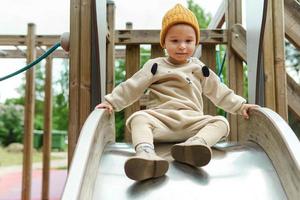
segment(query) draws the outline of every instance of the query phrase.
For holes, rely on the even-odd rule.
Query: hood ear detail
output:
[[[207,66],[203,66],[202,68],[202,72],[204,77],[208,77],[210,75],[209,68]]]
[[[159,64],[155,63],[152,65],[151,72],[154,76],[155,75],[157,71],[158,65]]]

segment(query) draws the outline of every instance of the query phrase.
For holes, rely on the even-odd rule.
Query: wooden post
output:
[[[164,51],[160,45],[161,44],[155,44],[151,45],[151,58],[163,57],[164,55]]]
[[[52,62],[52,57],[50,54],[46,59],[46,65],[45,70],[46,76],[45,80],[45,84],[44,113],[44,124],[43,145],[43,169],[42,188],[42,199],[44,200],[48,200],[49,198],[50,168],[52,139],[51,135],[52,131]]]
[[[140,62],[140,46],[138,45],[126,45],[126,58],[125,62],[126,70],[126,79],[130,78],[133,74],[139,70]],[[127,120],[129,116],[140,108],[139,101],[137,101],[137,102],[130,106],[125,109],[125,120]],[[130,142],[131,140],[131,135],[127,129],[125,129],[125,134],[124,138],[126,142]],[[132,28],[132,23],[126,23],[126,29],[131,30]]]
[[[71,0],[70,25],[70,69],[69,92],[69,116],[68,139],[68,161],[69,167],[71,161],[80,132],[80,130],[91,110],[91,95],[90,91],[91,85],[91,19],[91,0]]]
[[[79,90],[80,100],[79,98],[80,104],[77,106],[80,106],[79,115],[79,128],[78,132],[79,133],[84,123],[91,111],[91,95],[90,91],[91,87],[91,0],[81,0],[81,14],[80,43],[81,41],[80,47],[81,51],[80,56],[80,71],[79,69],[80,77],[80,85]],[[78,134],[77,138],[78,140],[79,134]]]
[[[241,59],[237,56],[235,55],[234,51],[231,46],[231,35],[232,27],[237,23],[242,23],[242,7],[241,0],[227,0],[226,11],[225,16],[228,32],[227,58],[228,68],[228,73],[229,87],[235,91],[235,93],[242,96],[243,94],[243,81],[243,63]],[[228,119],[231,127],[231,133],[229,139],[232,141],[237,141],[238,139],[238,121],[239,117],[235,115],[229,115]]]
[[[215,45],[203,45],[202,48],[201,61],[204,62],[205,65],[209,66],[209,68],[215,72],[216,72],[216,54]],[[213,115],[214,117],[217,113],[216,107],[215,106],[209,99],[204,96],[203,97],[203,108],[204,114]]]
[[[265,29],[265,33],[263,47],[264,54],[263,61],[264,65],[265,87],[265,105],[280,114],[283,119],[287,120],[288,118],[287,86],[285,64],[284,41],[285,37],[284,22],[284,8],[282,0],[276,0],[272,1],[268,1],[267,15]]]
[[[273,30],[274,56],[275,78],[276,84],[276,109],[277,113],[281,115],[281,117],[287,121],[288,120],[288,116],[287,93],[287,83],[286,79],[285,60],[285,50],[284,41],[285,37],[284,22],[284,5],[283,7],[284,1],[282,0],[274,0],[273,3],[272,9],[273,21],[273,25],[274,29]]]
[[[115,85],[114,69],[115,65],[115,47],[114,42],[115,44],[115,38],[114,34],[115,30],[115,5],[113,1],[108,1],[107,12],[107,18],[109,30],[109,42],[107,46],[107,54],[106,52],[107,59],[107,63],[106,86],[106,93],[111,93]]]
[[[35,95],[35,72],[34,68],[32,68],[26,71],[26,79],[25,102],[25,112],[24,135],[24,140],[23,161],[23,165],[22,186],[22,200],[31,200],[31,193],[32,159],[33,137],[34,121],[34,117]],[[31,23],[28,24],[27,41],[27,63],[31,63],[36,58],[35,41],[35,25]]]
[[[273,3],[272,1],[268,1],[267,13],[266,18],[265,29],[263,43],[263,64],[264,68],[265,88],[265,106],[275,111],[276,111],[276,99],[275,80],[274,57],[274,53],[273,48],[274,50],[273,37],[274,28],[273,25],[272,8]]]
[[[70,166],[71,161],[76,144],[79,133],[79,85],[80,79],[79,75],[80,57],[80,11],[81,9],[80,0],[71,0],[70,5],[70,58],[69,81],[69,114],[68,137],[68,166]]]

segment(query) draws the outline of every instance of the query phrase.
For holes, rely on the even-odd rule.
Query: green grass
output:
[[[0,147],[0,167],[6,166],[17,165],[22,165],[23,163],[23,153],[16,153],[8,152],[2,147]],[[33,162],[42,162],[42,152],[36,151],[37,152],[33,152]],[[63,159],[63,158],[56,156],[51,156],[51,160],[54,160]]]

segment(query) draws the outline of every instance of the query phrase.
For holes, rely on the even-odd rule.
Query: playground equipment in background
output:
[[[68,178],[62,199],[66,200],[71,199],[148,199],[166,198],[179,199],[188,198],[192,199],[207,198],[214,199],[218,198],[231,199],[297,199],[300,194],[300,143],[294,133],[285,121],[278,114],[267,108],[260,108],[250,111],[250,120],[239,120],[239,133],[238,142],[227,142],[216,145],[214,150],[215,156],[210,164],[200,169],[172,162],[169,151],[170,144],[156,144],[157,153],[171,162],[170,168],[165,177],[141,182],[135,182],[126,178],[123,168],[125,160],[134,153],[132,146],[124,143],[115,143],[114,117],[103,110],[94,110],[89,116],[82,127],[70,169]],[[258,60],[262,53],[260,47],[262,41],[256,41],[254,50],[246,52],[258,54],[253,62],[259,64]],[[255,38],[262,38],[262,29]],[[250,84],[256,85],[259,81]],[[260,7],[266,9],[266,6]]]
[[[63,199],[76,199],[80,197],[87,199],[102,197],[109,194],[101,191],[112,191],[107,187],[115,185],[109,183],[104,187],[103,180],[123,181],[124,190],[120,190],[120,198],[139,198],[143,189],[148,188],[145,194],[152,195],[150,190],[155,189],[161,191],[171,186],[176,187],[177,178],[183,179],[183,177],[176,177],[173,172],[177,173],[184,173],[187,183],[206,190],[214,186],[209,183],[220,183],[227,180],[224,176],[237,176],[241,174],[228,173],[217,173],[225,179],[218,179],[214,176],[213,167],[201,170],[199,178],[203,178],[202,182],[188,175],[199,175],[199,170],[193,170],[189,168],[172,165],[172,169],[165,179],[138,184],[134,184],[128,180],[120,169],[124,159],[132,153],[133,149],[127,144],[110,144],[115,141],[113,116],[109,116],[102,111],[97,110],[92,112],[82,128],[81,133],[77,132],[89,113],[93,101],[97,100],[96,92],[101,90],[102,94],[113,85],[111,67],[106,68],[103,63],[113,67],[114,60],[113,56],[114,44],[120,44],[127,45],[126,62],[135,66],[138,60],[140,39],[142,31],[124,30],[115,31],[113,27],[113,5],[110,0],[106,13],[110,16],[107,20],[109,26],[99,27],[105,20],[106,6],[102,1],[96,1],[95,5],[82,2],[71,6],[72,15],[71,20],[71,36],[67,34],[61,42],[61,46],[66,50],[70,49],[69,37],[72,42],[71,51],[70,90],[69,160],[73,159]],[[239,169],[245,169],[246,178],[258,172],[263,177],[260,181],[275,184],[278,193],[274,194],[272,188],[265,188],[266,185],[254,185],[262,186],[264,190],[251,186],[249,197],[255,195],[255,191],[260,192],[271,198],[275,195],[292,199],[299,197],[299,151],[299,142],[283,120],[270,110],[262,108],[252,112],[250,121],[246,123],[239,121],[239,129],[232,128],[234,133],[231,140],[240,142],[239,144],[229,143],[217,148],[217,153],[213,163],[220,163],[230,167],[236,163]],[[223,30],[209,30],[201,34],[209,40],[204,46],[205,62],[212,66],[215,58],[206,56],[214,54],[213,47],[217,44],[229,43],[228,56],[229,65],[233,66],[233,82],[237,82],[239,74],[236,70],[236,56],[247,62],[245,35],[245,31],[238,24],[240,19],[235,18],[241,14],[236,1],[227,0],[219,7],[224,10],[214,19],[211,28],[221,28],[226,10],[228,18],[226,22],[230,28]],[[300,37],[299,33],[300,27],[299,3],[293,0],[284,0],[285,6],[286,34],[288,38],[296,47],[300,47]],[[273,103],[267,104],[284,116],[284,107],[288,102],[277,101],[283,96],[281,92],[283,80],[279,76],[286,76],[280,71],[276,71],[277,75],[273,77],[269,76],[267,84],[275,80],[279,83],[279,89],[274,90],[272,95],[266,95]],[[270,38],[277,37],[274,33],[275,25],[283,12],[280,6],[276,15],[272,9],[279,5],[277,1],[271,1],[275,5],[271,8],[273,16],[269,16],[267,25],[271,26],[266,45],[272,47],[263,52],[273,54],[275,40],[270,42]],[[299,99],[299,91],[288,85],[289,106],[300,116]],[[161,55],[161,49],[150,39],[142,35],[143,39],[148,41],[151,45],[152,55]],[[278,54],[265,66],[278,67]],[[112,166],[116,159],[120,159],[116,166],[108,174],[104,166]],[[242,159],[243,155],[248,155],[251,160],[252,169],[246,168],[247,159]],[[30,191],[30,180],[26,180],[22,191]],[[85,65],[92,60],[93,66],[102,67],[96,70]],[[101,74],[101,79],[91,79],[90,74],[94,75]],[[238,177],[234,185],[238,185],[244,177]],[[91,17],[85,14],[92,11],[92,22],[88,21]],[[224,159],[218,159],[225,155],[232,163],[228,162]],[[127,74],[131,75],[135,69],[128,69]],[[240,92],[239,88],[233,83],[233,89]],[[247,191],[249,187],[245,188],[232,188]],[[101,83],[99,88],[92,85]],[[96,20],[95,16],[101,20],[101,24]],[[109,71],[105,78],[105,70]],[[229,195],[228,191],[224,191],[225,195]],[[23,171],[29,171],[27,166]],[[94,188],[99,187],[99,193]],[[264,72],[269,75],[270,70]],[[234,135],[237,129],[239,134]],[[77,145],[74,156],[73,151]],[[247,184],[252,182],[249,178]],[[103,43],[108,45],[103,48]],[[83,11],[77,13],[78,9]],[[230,198],[241,198],[234,196]],[[104,61],[107,55],[107,62]],[[88,49],[93,49],[91,53]],[[207,174],[202,171],[207,170]],[[35,104],[31,102],[27,104]],[[43,183],[47,181],[43,179]]]

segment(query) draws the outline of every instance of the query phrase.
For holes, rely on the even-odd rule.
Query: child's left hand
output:
[[[242,115],[244,118],[245,119],[249,119],[249,112],[250,110],[255,108],[259,108],[261,106],[254,104],[244,104],[242,107],[242,112],[241,110]]]

